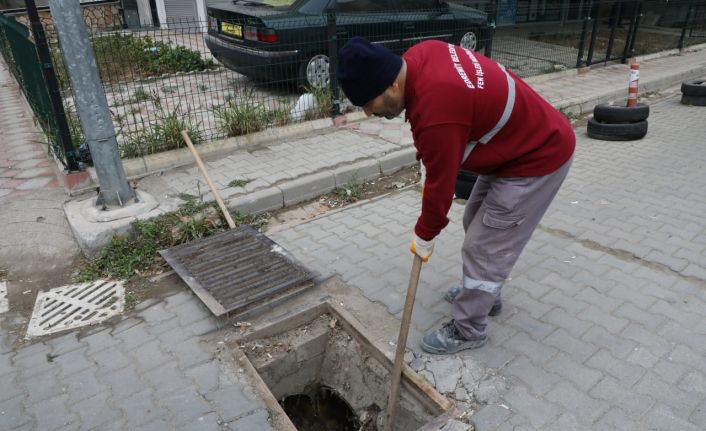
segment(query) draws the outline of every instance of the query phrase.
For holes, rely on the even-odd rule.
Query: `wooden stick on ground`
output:
[[[193,156],[207,183],[228,224],[231,229],[235,228],[235,224],[229,212],[220,196],[207,171],[186,130],[181,131],[182,136]]]
[[[396,407],[398,401],[402,369],[404,362],[404,358],[408,333],[420,275],[422,264],[422,259],[415,253],[409,283],[401,323],[394,364],[391,377],[391,387],[388,399],[386,429],[392,430]]]

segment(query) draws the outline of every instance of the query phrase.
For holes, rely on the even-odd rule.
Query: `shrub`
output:
[[[149,36],[137,36],[126,34],[114,34],[114,35],[95,37],[92,43],[102,82],[114,82],[127,79],[136,79],[168,73],[198,71],[213,68],[214,64],[212,60],[204,60],[199,52],[192,50],[180,45],[172,46],[167,43],[159,41],[153,41]]]

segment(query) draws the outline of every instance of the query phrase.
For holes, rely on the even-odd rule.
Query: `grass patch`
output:
[[[95,258],[85,260],[79,272],[79,281],[86,282],[101,278],[126,279],[138,274],[152,274],[162,270],[165,264],[158,251],[218,233],[227,229],[227,224],[214,203],[203,203],[194,198],[188,201],[177,210],[148,220],[137,220],[132,223],[133,234],[129,236],[114,236],[109,244]],[[236,225],[250,224],[261,230],[266,226],[267,214],[259,215],[244,215],[237,212],[230,212]]]
[[[228,187],[243,187],[252,181],[253,180],[245,179],[235,179],[228,183]]]
[[[332,192],[335,196],[347,203],[352,203],[358,201],[361,197],[364,189],[363,184],[360,183],[354,178],[344,185],[340,187],[336,187]]]
[[[181,130],[186,130],[195,146],[205,140],[201,131],[191,118],[188,112],[182,112],[181,104],[177,104],[171,111],[164,108],[158,96],[154,93],[151,98],[156,107],[157,122],[149,127],[127,136],[125,142],[120,145],[120,155],[124,158],[132,158],[180,148],[186,146],[181,135]]]
[[[125,311],[133,311],[138,302],[138,298],[136,294],[133,292],[127,292],[125,295]]]
[[[328,86],[323,88],[307,87],[306,91],[310,93],[314,96],[316,103],[316,110],[307,110],[305,114],[305,120],[310,120],[329,117],[331,115],[332,103],[332,94],[330,89]]]
[[[570,111],[564,110],[565,109],[560,109],[560,112],[570,121],[576,120],[580,118],[580,116]]]
[[[215,115],[219,123],[219,127],[226,136],[231,137],[259,131],[265,128],[268,123],[268,111],[261,105],[253,102],[252,90],[248,90],[242,96],[229,98],[224,105],[214,108]]]

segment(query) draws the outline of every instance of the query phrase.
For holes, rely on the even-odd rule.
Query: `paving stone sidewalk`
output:
[[[31,112],[23,100],[23,96],[19,89],[15,80],[4,61],[0,59],[0,200],[20,197],[38,189],[55,188],[59,187],[52,165],[48,159],[46,146],[42,144],[44,137],[38,127],[34,124]]]
[[[7,334],[0,334],[0,430],[155,430],[272,430],[264,404],[256,395],[242,372],[224,369],[225,365],[219,360],[214,343],[202,343],[200,337],[219,328],[219,323],[191,293],[185,291],[169,296],[162,301],[150,300],[138,305],[135,315],[123,320],[113,327],[98,327],[79,339],[74,332],[14,351],[9,347]]]
[[[649,135],[640,142],[606,142],[587,139],[584,130],[577,130],[578,146],[574,166],[559,195],[530,242],[503,291],[505,306],[501,315],[491,321],[489,346],[446,359],[421,354],[417,344],[421,334],[447,320],[452,307],[441,298],[446,289],[460,279],[461,205],[452,206],[450,226],[440,235],[431,263],[423,269],[409,342],[417,356],[413,364],[443,392],[478,410],[472,418],[479,430],[540,429],[603,429],[698,430],[706,428],[706,244],[706,208],[703,191],[706,187],[703,108],[682,106],[676,96],[652,106]],[[420,209],[418,192],[410,190],[340,211],[272,235],[300,259],[323,273],[338,273],[370,299],[384,304],[392,314],[401,315],[411,258],[405,249]],[[475,373],[475,379],[464,378],[464,373]]]

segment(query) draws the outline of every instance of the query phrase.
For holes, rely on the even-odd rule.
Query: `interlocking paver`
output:
[[[132,364],[127,367],[118,370],[105,373],[100,373],[98,376],[99,380],[103,382],[110,387],[113,400],[119,400],[130,396],[141,389],[144,385],[133,366]]]
[[[505,374],[512,376],[526,383],[529,391],[536,395],[543,395],[553,387],[561,378],[557,374],[547,372],[541,367],[534,365],[530,360],[523,356],[516,356],[504,369]]]
[[[115,407],[122,410],[122,414],[126,419],[126,424],[129,429],[133,429],[149,423],[157,419],[163,415],[163,411],[153,402],[152,391],[149,389],[145,389],[125,399],[113,402]]]
[[[160,397],[160,405],[170,411],[169,420],[178,427],[212,411],[212,407],[204,400],[205,399],[190,387],[186,387],[182,389],[173,391]]]
[[[95,363],[100,373],[103,374],[124,368],[132,363],[131,357],[126,354],[122,349],[120,344],[116,340],[109,346],[89,356]]]
[[[547,399],[558,404],[563,406],[571,411],[577,416],[579,420],[586,424],[591,424],[599,418],[609,409],[610,405],[604,401],[593,399],[581,390],[576,389],[571,383],[565,382],[559,382],[547,395]]]
[[[29,377],[22,379],[22,384],[27,392],[28,394],[27,402],[30,404],[34,404],[57,396],[63,393],[63,389],[59,383],[56,370],[48,370],[37,374],[33,374]]]
[[[0,429],[7,430],[14,430],[25,424],[32,424],[32,417],[27,414],[24,410],[21,397],[16,397],[0,402]]]
[[[568,355],[560,351],[548,364],[548,368],[561,377],[566,381],[573,383],[576,387],[583,391],[587,391],[592,387],[603,377],[603,373],[585,366]]]
[[[238,384],[232,384],[204,395],[204,398],[210,402],[217,408],[221,415],[221,419],[225,422],[230,422],[244,416],[249,412],[261,408],[261,403],[253,399],[245,394],[242,386]]]
[[[34,417],[36,421],[36,429],[48,431],[58,429],[64,429],[78,421],[79,417],[74,413],[69,411],[67,406],[68,396],[65,394],[30,405],[25,404],[25,408],[28,414]]]
[[[122,429],[125,421],[125,417],[120,409],[116,408],[109,402],[107,397],[103,394],[99,394],[74,404],[69,408],[80,417],[82,429]]]
[[[545,425],[559,416],[562,411],[560,407],[546,400],[533,396],[523,385],[516,385],[510,389],[504,397],[512,411],[518,413],[529,420],[530,424],[536,429],[540,429]]]
[[[109,388],[107,385],[99,381],[96,376],[96,372],[92,369],[87,369],[78,373],[74,374],[69,378],[61,378],[62,389],[69,397],[69,403],[75,403],[94,396],[104,392],[108,392]]]

